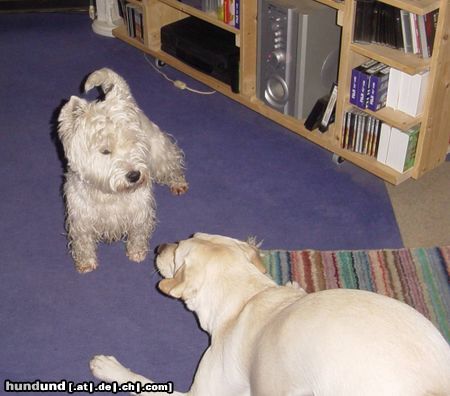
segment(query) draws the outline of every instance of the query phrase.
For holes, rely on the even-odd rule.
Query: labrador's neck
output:
[[[192,301],[186,301],[189,308],[197,313],[201,327],[212,336],[217,333],[221,333],[228,325],[232,321],[238,316],[248,301],[258,294],[270,287],[277,287],[275,282],[261,273],[257,272],[238,279],[222,279],[203,286],[202,289]]]

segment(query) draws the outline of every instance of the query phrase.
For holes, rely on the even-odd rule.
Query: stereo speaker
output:
[[[337,10],[311,0],[258,0],[258,44],[257,67],[257,96],[269,106],[284,114],[300,119],[306,118],[319,98],[329,93],[333,83],[337,80],[341,30],[336,24]]]

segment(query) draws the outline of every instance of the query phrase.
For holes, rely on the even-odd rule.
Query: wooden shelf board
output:
[[[337,148],[334,152],[343,158],[349,161],[371,173],[385,180],[392,184],[397,185],[408,179],[412,177],[413,169],[411,169],[403,173],[400,173],[376,160],[375,158],[360,154],[347,150],[341,148]]]
[[[438,8],[440,4],[439,0],[379,0],[382,2],[393,6],[419,15],[423,15],[428,13]]]
[[[193,7],[175,0],[159,0],[160,2],[165,4],[171,7],[208,22],[232,33],[239,34],[239,29],[238,29],[223,22],[218,19],[217,18],[214,13],[205,13],[205,12]]]
[[[341,148],[338,141],[332,136],[337,136],[333,132],[332,125],[330,131],[321,134],[318,130],[310,131],[305,128],[303,124],[303,120],[299,120],[282,114],[268,107],[262,102],[257,99],[253,98],[252,105],[246,105],[257,111],[261,114],[285,127],[295,133],[305,138],[327,150],[340,156],[345,159],[387,181],[392,184],[397,185],[411,177],[413,171],[410,170],[404,173],[400,173],[368,156],[360,154]]]
[[[114,36],[115,37],[122,40],[135,47],[143,51],[148,51],[148,50],[144,43],[143,43],[139,40],[135,38],[130,37],[127,32],[127,30],[125,24],[122,24],[122,25],[114,29],[112,32]]]
[[[420,73],[429,69],[430,65],[430,60],[421,58],[413,54],[407,54],[400,50],[391,48],[385,46],[374,44],[367,44],[353,43],[349,46],[351,50],[359,54],[386,64],[406,73],[412,75]]]
[[[328,0],[315,0],[325,5],[329,6],[338,10],[343,10],[345,6],[345,2],[344,1]]]
[[[385,107],[375,112],[371,111],[367,109],[364,111],[380,120],[385,122],[394,127],[403,131],[406,131],[413,127],[421,122],[421,117],[413,117],[401,112],[388,107]]]

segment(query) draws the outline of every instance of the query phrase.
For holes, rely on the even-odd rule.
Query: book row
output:
[[[131,3],[127,3],[126,0],[119,0],[119,7],[120,13],[125,22],[127,28],[127,32],[130,37],[137,39],[143,43],[144,41],[144,28],[143,13],[142,8],[137,5]]]
[[[384,45],[402,50],[407,53],[416,54],[424,58],[428,58],[432,55],[434,39],[438,20],[439,9],[424,15],[419,15],[403,10],[397,8],[391,5],[376,1],[357,0],[354,33],[354,42],[363,43],[374,43]]]
[[[182,2],[208,13],[212,13],[216,15],[218,19],[229,25],[239,28],[240,26],[240,0],[179,0]]]
[[[357,109],[353,109],[345,113],[343,130],[341,137],[341,147],[355,152],[373,157],[382,163],[401,173],[406,171],[411,168],[414,164],[420,126],[420,123],[406,132],[393,127],[362,111]]]
[[[381,63],[374,60],[370,60],[352,70],[350,92],[350,103],[362,109],[367,109],[376,111],[386,106],[403,112],[414,117],[418,116],[422,113],[424,104],[424,99],[427,88],[429,76],[429,71],[414,75],[410,75]]]

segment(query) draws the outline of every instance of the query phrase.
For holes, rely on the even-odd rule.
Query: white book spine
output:
[[[399,93],[398,98],[397,109],[403,112],[407,113],[409,106],[408,101],[409,103],[409,94],[411,82],[411,76],[403,72],[400,72]]]
[[[391,131],[392,127],[385,123],[382,123],[380,133],[379,143],[378,147],[377,158],[378,161],[384,164],[386,164],[388,149],[390,141],[391,133]]]
[[[398,105],[399,93],[400,86],[401,72],[398,70],[391,67],[389,77],[387,96],[386,102],[386,106],[397,110]]]
[[[399,172],[403,172],[407,151],[408,148],[409,136],[408,134],[401,131],[394,127],[392,127],[388,151],[386,159],[386,164],[395,170]]]
[[[413,13],[410,13],[411,34],[413,51],[414,54],[419,54],[420,50],[417,32],[417,28],[416,21],[417,16]]]
[[[398,110],[414,117],[418,116],[423,112],[424,102],[428,85],[429,76],[429,72],[427,71],[423,73],[411,76],[405,73],[402,73],[400,87],[398,106]]]

